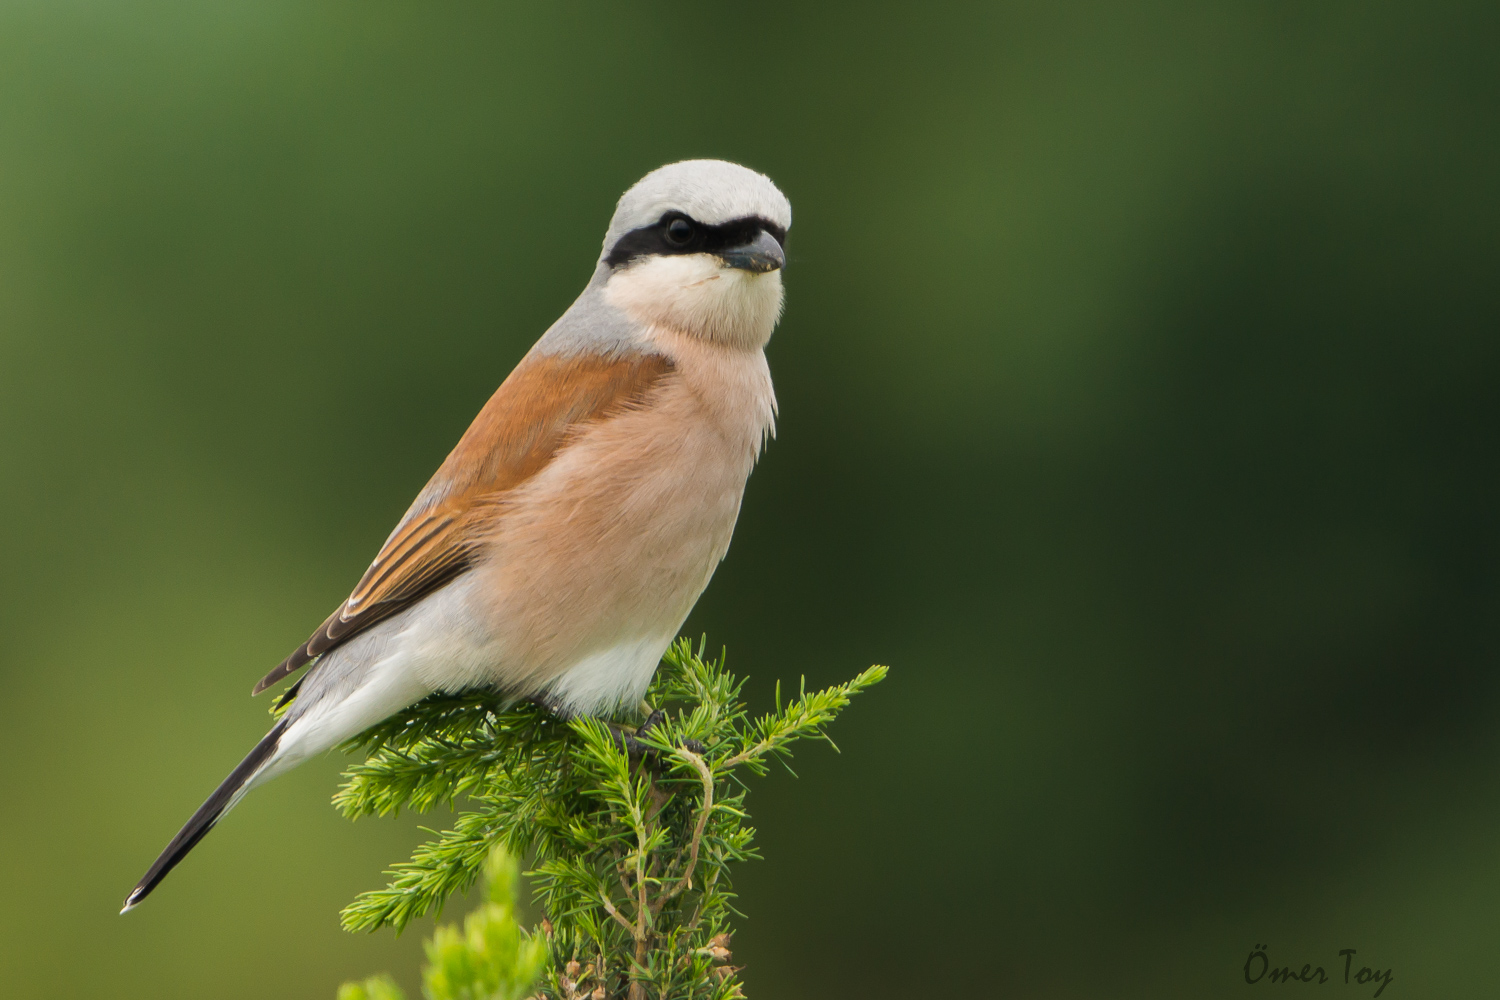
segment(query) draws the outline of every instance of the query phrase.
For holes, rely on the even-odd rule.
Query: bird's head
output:
[[[767,177],[736,164],[715,160],[690,160],[664,166],[647,175],[622,196],[608,230],[600,262],[607,300],[637,320],[729,346],[759,348],[768,341],[782,308],[786,234],[791,224],[790,202]]]

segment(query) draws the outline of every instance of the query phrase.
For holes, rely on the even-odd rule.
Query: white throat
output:
[[[769,340],[782,311],[784,295],[780,272],[754,273],[724,266],[718,257],[708,254],[654,256],[637,261],[611,274],[603,290],[607,301],[641,323],[669,328],[686,335],[741,349],[761,349]]]

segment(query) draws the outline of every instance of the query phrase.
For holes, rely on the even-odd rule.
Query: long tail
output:
[[[238,800],[257,773],[273,756],[284,731],[286,722],[280,720],[206,800],[170,842],[125,900],[121,914],[136,907],[199,842],[217,822]]]

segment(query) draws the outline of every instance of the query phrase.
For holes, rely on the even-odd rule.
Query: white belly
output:
[[[588,655],[558,676],[547,688],[545,693],[549,703],[579,711],[600,711],[616,706],[629,706],[640,702],[663,655],[677,633],[674,628],[670,633],[621,643],[608,649]]]

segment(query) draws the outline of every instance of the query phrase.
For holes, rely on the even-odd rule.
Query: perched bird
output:
[[[776,403],[764,349],[783,308],[784,243],[791,220],[790,202],[766,176],[729,162],[694,159],[656,169],[621,196],[593,275],[581,295],[504,380],[398,524],[348,599],[299,648],[256,685],[253,694],[310,665],[291,690],[290,708],[176,835],[125,900],[124,913],[139,903],[249,789],[348,739],[432,693],[484,688],[538,701],[562,716],[600,713],[639,702],[663,654],[726,553],[749,474],[774,426]]]

